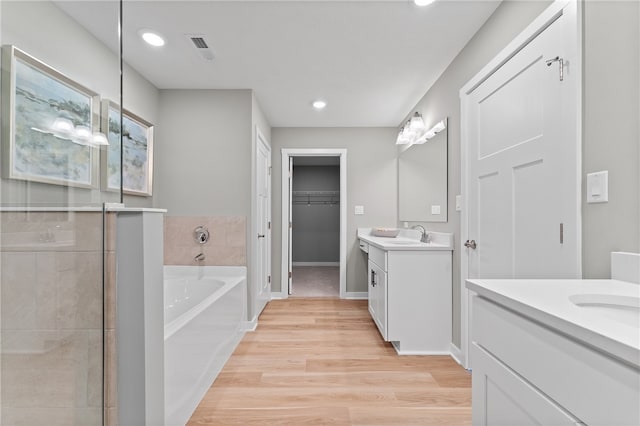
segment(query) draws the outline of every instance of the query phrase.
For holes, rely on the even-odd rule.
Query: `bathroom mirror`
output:
[[[410,222],[447,222],[448,218],[447,204],[448,196],[448,127],[423,144],[414,144],[398,154],[398,168],[399,220]]]

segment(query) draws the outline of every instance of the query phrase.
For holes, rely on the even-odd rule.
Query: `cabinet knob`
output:
[[[475,250],[477,246],[475,240],[467,240],[464,244],[465,247],[470,248]]]

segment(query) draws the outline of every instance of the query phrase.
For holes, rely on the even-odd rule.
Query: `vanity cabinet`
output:
[[[398,354],[450,354],[451,335],[451,250],[387,250],[371,245],[368,249],[368,272],[369,312],[385,341],[392,342]]]
[[[471,349],[473,364],[472,396],[473,406],[473,425],[575,425],[589,424],[612,425],[640,425],[640,411],[637,406],[640,399],[640,373],[636,365],[631,365],[577,340],[575,335],[570,336],[554,329],[553,323],[543,324],[526,316],[527,306],[520,306],[516,312],[491,299],[476,295],[472,299],[474,324]],[[482,286],[469,287],[482,292]]]

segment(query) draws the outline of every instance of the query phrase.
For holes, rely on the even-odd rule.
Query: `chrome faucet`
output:
[[[194,258],[195,261],[200,262],[204,260],[205,259],[205,255],[202,253],[198,253]]]
[[[424,227],[421,225],[415,225],[411,228],[414,229],[418,230],[421,232],[421,236],[420,241],[426,243],[430,242],[429,241],[429,235],[426,231]]]

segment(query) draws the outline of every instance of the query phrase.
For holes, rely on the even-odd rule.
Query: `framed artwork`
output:
[[[98,126],[100,101],[98,94],[85,87],[14,46],[7,45],[2,48],[3,75],[2,81],[3,173],[3,177],[53,184],[90,188],[98,188],[99,149],[91,143],[93,135]]]
[[[122,109],[122,122],[120,118],[120,107],[111,101],[102,100],[102,132],[106,134],[110,145],[103,154],[102,169],[103,188],[114,191],[120,189],[120,181],[122,176],[122,187],[125,194],[145,196],[152,196],[153,154],[153,125],[145,120],[126,110]],[[122,157],[122,173],[120,165]],[[121,152],[121,138],[122,140],[122,155]]]

